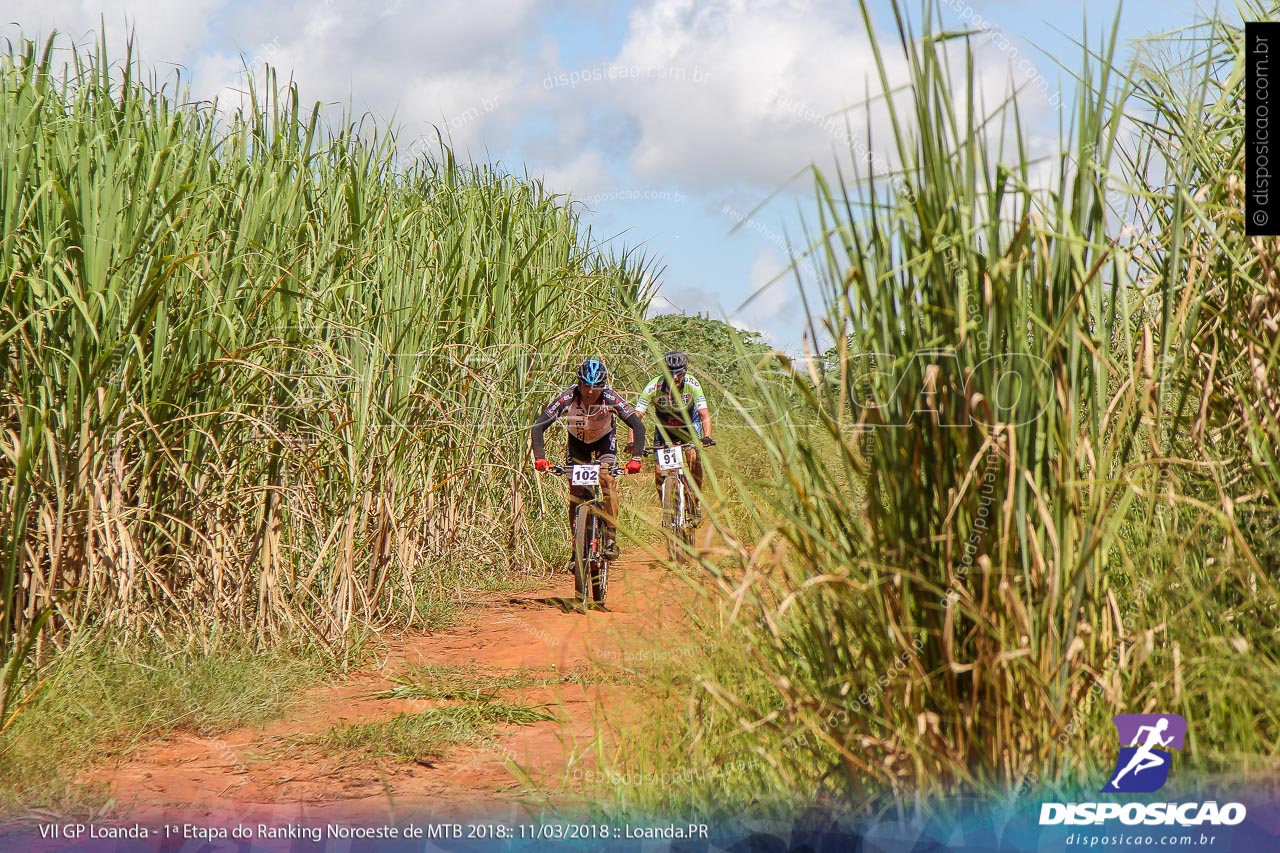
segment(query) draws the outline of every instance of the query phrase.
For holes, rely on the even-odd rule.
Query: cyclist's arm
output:
[[[692,384],[693,398],[693,407],[700,419],[703,437],[708,438],[712,437],[712,425],[709,407],[704,393],[699,382],[692,377],[686,376],[686,383]]]
[[[641,417],[631,405],[619,394],[615,391],[606,391],[606,401],[611,407],[615,416],[619,418],[628,425],[633,447],[633,456],[643,458],[644,442],[644,429]]]
[[[643,458],[645,449],[645,431],[641,416],[634,411],[623,419],[629,428],[631,453],[633,457]]]
[[[535,460],[545,458],[545,444],[544,433],[547,427],[554,423],[560,416],[564,409],[561,403],[561,398],[557,398],[542,414],[539,419],[533,426],[531,432],[532,447]]]
[[[653,398],[660,383],[660,379],[653,379],[644,387],[634,408],[635,413],[642,418],[652,404]]]
[[[531,433],[532,447],[535,460],[545,458],[545,446],[544,431],[556,418],[547,419],[544,417],[538,421],[533,425]]]
[[[634,408],[634,412],[638,420],[642,419],[652,402],[652,398],[656,391],[659,380],[655,379],[649,382],[642,391]],[[623,417],[629,427],[628,446],[634,446],[635,438],[637,434],[637,428],[632,425],[630,419]],[[641,423],[638,432],[643,440],[643,427]],[[636,455],[643,456],[643,441],[639,451]]]

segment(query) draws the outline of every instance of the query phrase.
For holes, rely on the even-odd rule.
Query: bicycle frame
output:
[[[597,474],[595,482],[590,485],[591,497],[579,504],[574,517],[574,553],[575,595],[583,606],[588,606],[593,601],[602,607],[606,599],[609,561],[604,557],[601,536],[602,519],[599,510],[603,505],[603,490]],[[574,484],[574,468],[595,467],[598,471],[607,467],[601,463],[593,462],[554,466],[549,471],[558,476],[565,476]],[[622,467],[614,465],[606,468],[614,478],[621,476]]]
[[[693,544],[694,526],[690,524],[688,508],[690,490],[683,461],[683,450],[696,448],[688,442],[676,444],[659,444],[651,448],[662,475],[660,490],[663,509],[663,526],[667,536],[669,558],[673,561],[682,562],[690,555]],[[676,467],[663,467],[663,452],[677,446],[682,451],[680,464]]]

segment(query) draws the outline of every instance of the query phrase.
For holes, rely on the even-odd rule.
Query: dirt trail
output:
[[[111,789],[116,817],[159,824],[188,821],[285,822],[349,819],[396,820],[407,814],[464,815],[482,810],[491,819],[510,810],[513,820],[528,812],[527,787],[512,771],[509,757],[551,792],[579,787],[573,783],[592,762],[588,753],[599,723],[605,730],[635,715],[635,689],[623,680],[638,656],[660,650],[682,625],[681,606],[691,595],[687,585],[658,564],[633,556],[637,549],[612,566],[607,612],[576,613],[568,606],[573,593],[573,576],[560,571],[541,588],[521,593],[490,594],[467,614],[467,624],[429,636],[409,635],[394,641],[382,666],[358,674],[337,685],[315,689],[285,717],[267,725],[209,738],[179,734],[135,750],[118,763],[98,766],[85,781]],[[559,720],[524,726],[505,725],[480,747],[459,747],[433,765],[349,755],[296,744],[297,736],[322,732],[338,723],[368,723],[433,707],[437,702],[375,698],[371,694],[392,686],[389,680],[413,664],[480,667],[491,672],[533,669],[562,683],[503,691],[502,700],[550,705]]]

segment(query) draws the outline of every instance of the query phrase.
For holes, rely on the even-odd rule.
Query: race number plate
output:
[[[600,480],[600,465],[575,465],[572,467],[570,483],[574,486],[588,487],[598,485]]]
[[[659,448],[656,451],[656,464],[659,470],[676,470],[683,467],[683,457],[682,448],[678,446]]]

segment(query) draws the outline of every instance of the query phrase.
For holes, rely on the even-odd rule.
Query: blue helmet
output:
[[[580,382],[590,387],[604,387],[608,382],[608,372],[604,363],[598,359],[592,358],[583,362],[578,369],[577,377]]]

